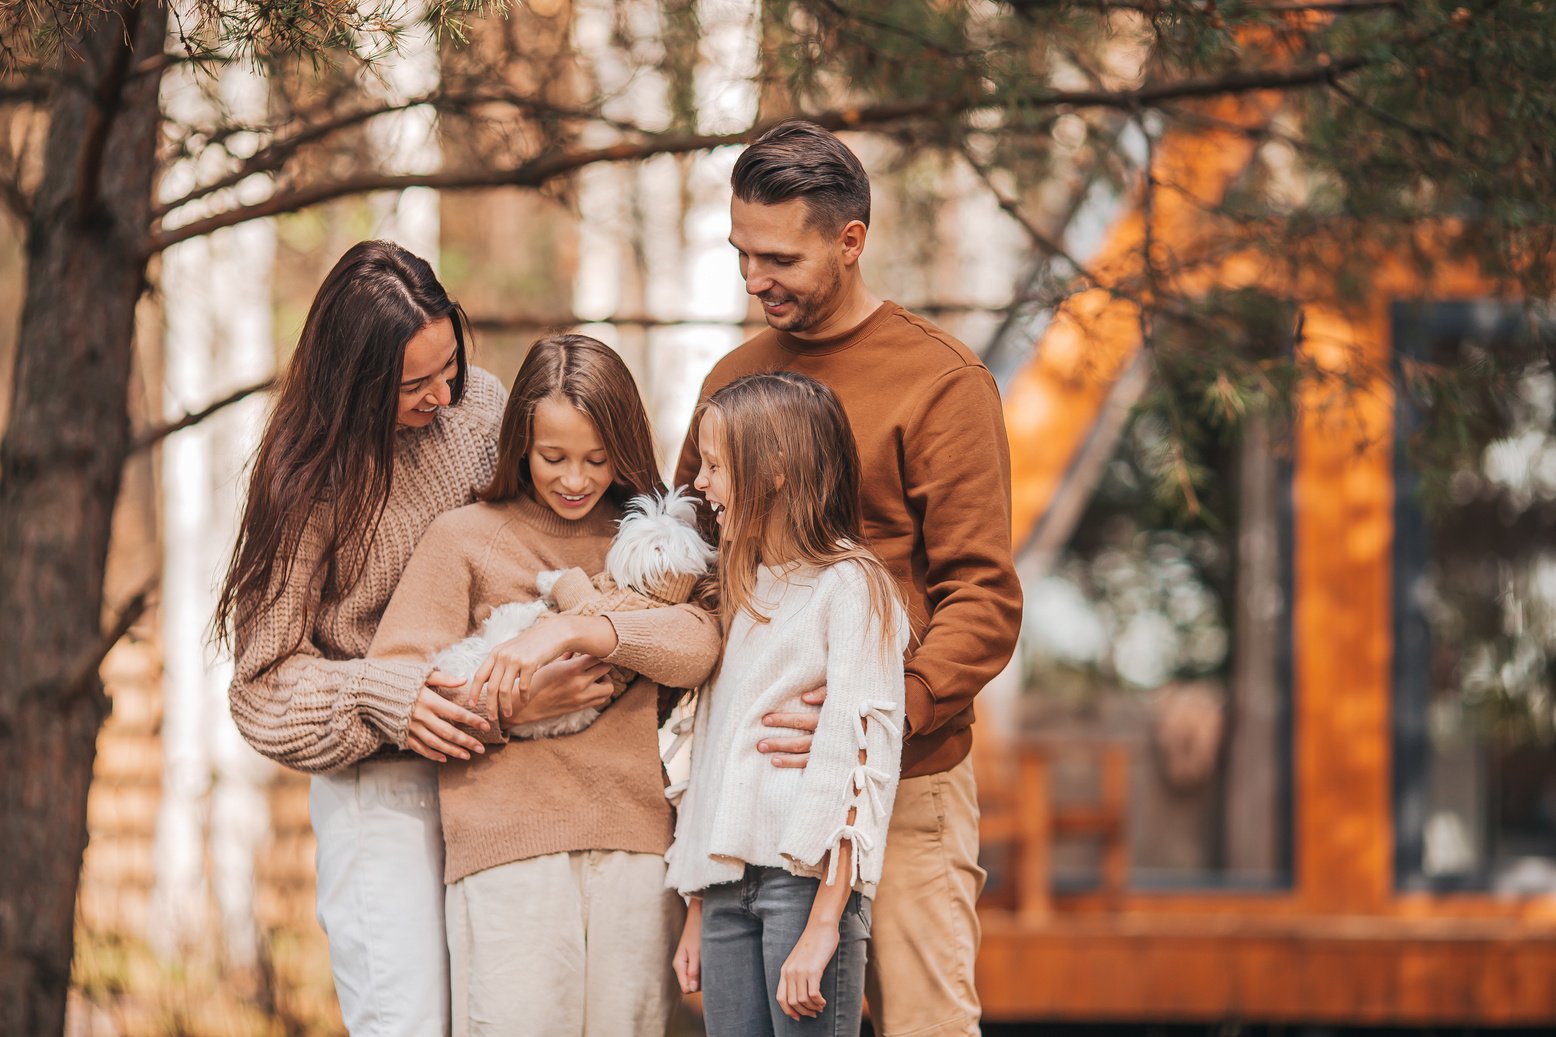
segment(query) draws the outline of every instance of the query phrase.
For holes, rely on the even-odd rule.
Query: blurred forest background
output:
[[[363,237],[390,237],[432,260],[476,324],[476,362],[510,378],[530,340],[553,328],[580,328],[619,349],[640,382],[668,461],[707,367],[756,327],[728,245],[727,177],[741,140],[797,113],[842,132],[872,172],[876,206],[864,268],[874,290],[934,319],[982,354],[1005,390],[1017,473],[1054,452],[1053,429],[1085,446],[1053,492],[1018,517],[1028,628],[1016,663],[984,708],[997,729],[1137,745],[1129,849],[1133,881],[1165,887],[1270,888],[1291,881],[1289,745],[1291,424],[1298,411],[1327,415],[1334,436],[1368,450],[1367,408],[1397,400],[1404,429],[1397,468],[1411,511],[1414,620],[1430,639],[1416,748],[1427,756],[1410,881],[1549,891],[1556,887],[1551,691],[1556,658],[1556,391],[1543,324],[1556,256],[1556,8],[1536,0],[1132,0],[564,0],[335,3],[331,0],[30,0],[0,8],[0,608],[0,1032],[100,1034],[321,1034],[338,1032],[323,940],[314,923],[305,784],[248,751],[226,717],[227,664],[207,644],[207,624],[268,382],[285,361],[315,288],[342,250]],[[1339,313],[1376,295],[1381,270],[1424,298],[1441,278],[1514,303],[1421,330],[1414,353],[1376,355],[1339,322],[1310,319],[1315,300]],[[1107,407],[1081,414],[1030,392],[1032,370],[1055,361],[1069,383],[1107,385]],[[1095,872],[1095,853],[1058,857],[1058,882]]]

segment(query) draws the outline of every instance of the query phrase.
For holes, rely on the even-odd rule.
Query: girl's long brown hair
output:
[[[440,319],[451,318],[457,346],[457,372],[451,386],[453,404],[462,398],[467,368],[467,320],[425,261],[390,241],[366,241],[349,248],[326,277],[310,308],[298,345],[279,384],[253,465],[234,552],[218,599],[213,625],[217,637],[228,642],[284,593],[303,532],[315,507],[326,507],[321,562],[325,574],[321,606],[340,600],[357,581],[375,536],[392,484],[399,389],[406,345],[422,328]]]
[[[760,622],[768,622],[755,597],[758,566],[794,563],[820,567],[847,561],[857,563],[865,573],[871,606],[886,653],[895,651],[896,616],[902,605],[900,590],[888,570],[868,546],[862,528],[860,463],[850,423],[835,393],[819,381],[792,371],[743,376],[714,393],[701,407],[692,427],[701,429],[703,416],[710,417],[709,430],[721,447],[731,486],[719,546],[719,604],[726,638],[734,617],[743,610]]]
[[[658,470],[650,424],[636,384],[625,364],[615,352],[594,338],[574,333],[541,338],[532,345],[515,378],[500,428],[495,473],[491,484],[478,495],[484,501],[505,501],[529,494],[533,485],[528,459],[533,435],[533,415],[537,404],[553,397],[565,400],[593,421],[617,477],[613,490],[619,504],[640,493],[663,493],[665,488]]]

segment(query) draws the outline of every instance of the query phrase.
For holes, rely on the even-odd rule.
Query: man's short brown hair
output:
[[[853,220],[869,225],[871,199],[868,177],[861,163],[836,135],[816,124],[793,118],[770,128],[747,147],[736,162],[731,179],[734,196],[744,202],[774,206],[801,197],[809,204],[809,224],[834,232]]]

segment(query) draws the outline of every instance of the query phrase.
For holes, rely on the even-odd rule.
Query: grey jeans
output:
[[[852,892],[839,924],[839,947],[822,978],[822,991],[827,1006],[817,1017],[795,1021],[784,1014],[776,999],[781,967],[804,931],[819,884],[817,879],[794,876],[781,869],[747,866],[743,880],[706,889],[702,899],[701,965],[704,1020],[708,1037],[855,1037],[860,1032],[867,947],[870,930],[870,900]]]

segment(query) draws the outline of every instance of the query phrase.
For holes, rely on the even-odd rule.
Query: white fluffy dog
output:
[[[484,622],[480,632],[442,650],[431,661],[439,671],[468,683],[495,646],[518,635],[542,618],[553,614],[594,615],[679,604],[688,601],[696,581],[706,574],[717,554],[697,532],[695,503],[683,489],[676,489],[661,497],[644,494],[630,500],[606,558],[605,571],[591,580],[580,568],[543,572],[536,578],[543,600],[509,603],[496,607]],[[586,708],[548,720],[516,725],[506,730],[510,736],[534,738],[573,734],[586,728],[601,714],[599,709]],[[609,673],[619,695],[635,676],[616,666]]]

